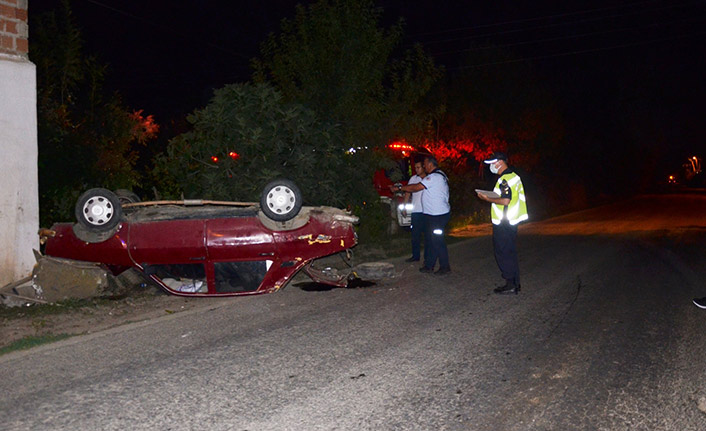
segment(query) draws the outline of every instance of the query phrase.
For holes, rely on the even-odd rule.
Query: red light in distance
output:
[[[411,145],[400,142],[394,142],[390,144],[388,144],[388,148],[395,150],[406,151],[416,151],[415,147],[411,146]]]

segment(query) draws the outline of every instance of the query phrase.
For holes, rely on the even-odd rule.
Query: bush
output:
[[[346,155],[337,125],[320,121],[314,112],[299,104],[284,102],[281,94],[268,84],[230,84],[215,91],[212,100],[205,108],[196,111],[187,118],[194,129],[178,136],[169,143],[166,153],[158,158],[156,172],[162,191],[172,195],[182,192],[185,198],[201,198],[243,201],[258,201],[262,187],[272,179],[283,177],[295,181],[302,191],[305,203],[309,205],[328,205],[347,208],[359,207],[364,201],[371,201],[374,192],[371,181],[374,166],[366,161],[366,155]]]

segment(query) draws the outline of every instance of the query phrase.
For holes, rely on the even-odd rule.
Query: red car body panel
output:
[[[97,243],[90,244],[77,238],[72,229],[73,225],[69,223],[54,224],[51,229],[55,234],[47,240],[44,251],[46,255],[84,261],[97,262],[99,257],[101,262],[112,268],[128,268],[134,265],[128,251],[128,234],[129,230],[128,225],[123,224],[117,232],[111,237],[105,241]],[[116,269],[115,273],[121,272]]]
[[[140,222],[128,225],[129,230],[128,243],[128,250],[132,261],[139,264],[146,263],[156,264],[181,263],[203,261],[207,260],[207,250],[205,244],[205,220],[198,219],[194,220],[167,220],[155,222]]]
[[[396,167],[390,171],[397,170],[397,174],[403,177],[396,181],[406,186],[408,180],[414,173],[414,162],[418,159],[422,159],[427,156],[433,156],[426,148],[399,142],[393,142],[387,146],[388,153],[396,163]],[[394,184],[388,175],[390,173],[384,169],[380,169],[374,172],[373,183],[376,190],[381,197],[395,198],[389,187]]]
[[[422,160],[425,156],[433,156],[426,148],[414,146],[401,142],[393,142],[387,146],[388,153],[395,162],[395,165],[387,170],[381,168],[375,172],[373,178],[373,184],[382,202],[391,204],[391,213],[393,218],[397,218],[399,226],[408,226],[412,223],[409,215],[403,215],[399,207],[404,201],[404,193],[399,192],[394,193],[389,189],[393,184],[391,176],[395,178],[395,182],[403,185],[407,185],[408,181],[414,173],[414,164],[416,160]]]
[[[298,271],[318,258],[347,250],[357,244],[357,237],[351,224],[358,220],[339,209],[322,207],[305,209],[309,219],[300,227],[290,230],[274,230],[267,227],[258,218],[256,208],[245,215],[206,217],[194,216],[175,219],[166,218],[156,219],[127,216],[113,236],[101,242],[86,242],[76,237],[73,224],[65,223],[52,226],[55,236],[47,238],[45,255],[104,264],[116,274],[130,267],[143,271],[170,293],[185,296],[226,296],[256,294],[275,291],[284,286]],[[149,268],[160,268],[180,265],[197,268],[203,272],[204,284],[199,291],[187,292],[170,287],[160,276],[150,272]],[[348,280],[316,277],[316,271],[306,271],[318,282],[343,286]],[[236,278],[239,284],[235,286],[229,286]],[[254,268],[247,271],[242,268]]]

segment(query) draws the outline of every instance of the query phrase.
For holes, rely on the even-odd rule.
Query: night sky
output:
[[[399,16],[406,19],[406,46],[419,41],[450,76],[471,69],[486,68],[491,71],[514,67],[529,61],[557,100],[572,130],[610,140],[618,118],[654,145],[660,145],[666,164],[676,165],[691,153],[702,156],[706,147],[704,137],[706,85],[706,0],[589,1],[581,2],[551,1],[460,1],[456,2],[385,0],[376,3],[384,9],[384,25],[392,24]],[[249,60],[258,55],[260,42],[272,31],[278,31],[280,19],[293,16],[296,2],[283,0],[190,1],[72,0],[72,7],[84,36],[87,50],[111,66],[109,86],[120,92],[129,106],[155,115],[158,124],[183,115],[207,103],[214,88],[250,79]],[[513,52],[515,62],[494,62],[474,61],[473,54],[485,51],[489,46]],[[54,7],[59,1],[29,0],[30,15]]]

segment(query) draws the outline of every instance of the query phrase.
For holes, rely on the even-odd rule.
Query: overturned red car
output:
[[[303,270],[316,282],[340,286],[347,285],[349,275],[319,269],[312,263],[318,258],[347,251],[358,243],[353,226],[359,219],[346,211],[330,207],[302,207],[301,191],[288,179],[270,182],[264,189],[259,203],[247,203],[186,200],[180,201],[135,202],[131,199],[125,199],[106,189],[92,189],[82,195],[76,203],[77,223],[61,223],[40,231],[46,256],[101,263],[116,274],[134,266],[171,294],[186,296],[225,296],[267,293],[281,289],[299,270]]]

